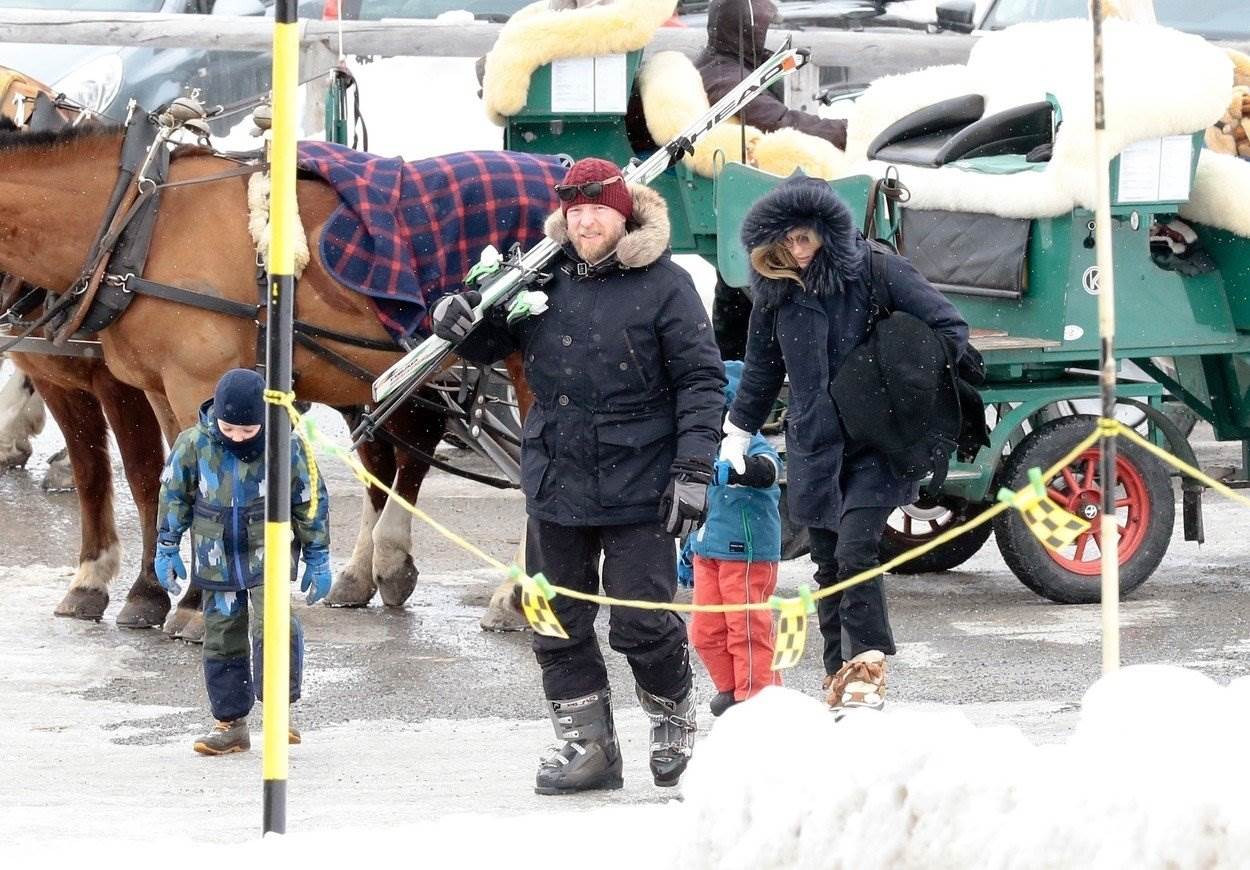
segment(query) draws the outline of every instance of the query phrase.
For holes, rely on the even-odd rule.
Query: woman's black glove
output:
[[[707,489],[712,477],[711,463],[703,460],[679,459],[671,467],[671,480],[660,502],[659,517],[667,533],[679,538],[684,537],[699,527],[707,516]]]
[[[730,467],[727,482],[732,485],[760,488],[771,486],[777,479],[777,467],[769,457],[763,454],[756,454],[745,457],[745,470],[741,475]]]

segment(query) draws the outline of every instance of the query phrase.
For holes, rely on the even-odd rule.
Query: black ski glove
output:
[[[475,324],[474,308],[481,302],[481,294],[474,289],[462,293],[445,296],[436,303],[431,315],[431,326],[435,335],[454,344],[464,339]]]
[[[772,460],[765,455],[756,454],[746,457],[745,462],[746,467],[744,473],[740,474],[730,467],[728,475],[728,484],[759,488],[770,487],[777,479],[777,467]]]
[[[679,538],[684,537],[699,527],[705,521],[707,510],[707,489],[712,477],[711,463],[703,460],[679,459],[670,467],[671,479],[660,503],[659,518],[668,533]]]

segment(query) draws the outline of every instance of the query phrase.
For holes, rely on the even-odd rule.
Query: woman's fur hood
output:
[[[633,200],[633,214],[627,225],[626,232],[616,247],[615,260],[627,268],[640,268],[654,264],[670,246],[670,222],[665,201],[661,195],[650,188],[640,184],[628,184]],[[561,209],[548,216],[545,227],[545,234],[564,248],[571,248],[566,217]]]
[[[741,239],[748,252],[762,245],[780,242],[792,229],[809,226],[819,235],[822,245],[802,275],[804,292],[821,295],[840,291],[843,281],[859,272],[865,255],[850,209],[824,180],[795,175],[783,182],[755,203],[744,219]],[[752,291],[755,301],[771,307],[783,302],[798,285],[791,281],[765,277],[752,270]]]

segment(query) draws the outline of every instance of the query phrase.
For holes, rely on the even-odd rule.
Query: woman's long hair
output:
[[[749,260],[755,271],[764,277],[781,280],[791,279],[804,288],[798,264],[783,242],[761,245],[751,250]]]

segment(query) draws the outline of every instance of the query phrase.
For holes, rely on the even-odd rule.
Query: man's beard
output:
[[[602,236],[596,239],[588,239],[584,240],[574,236],[572,240],[574,248],[582,259],[589,264],[593,265],[603,260],[616,249],[623,234],[613,237]]]

